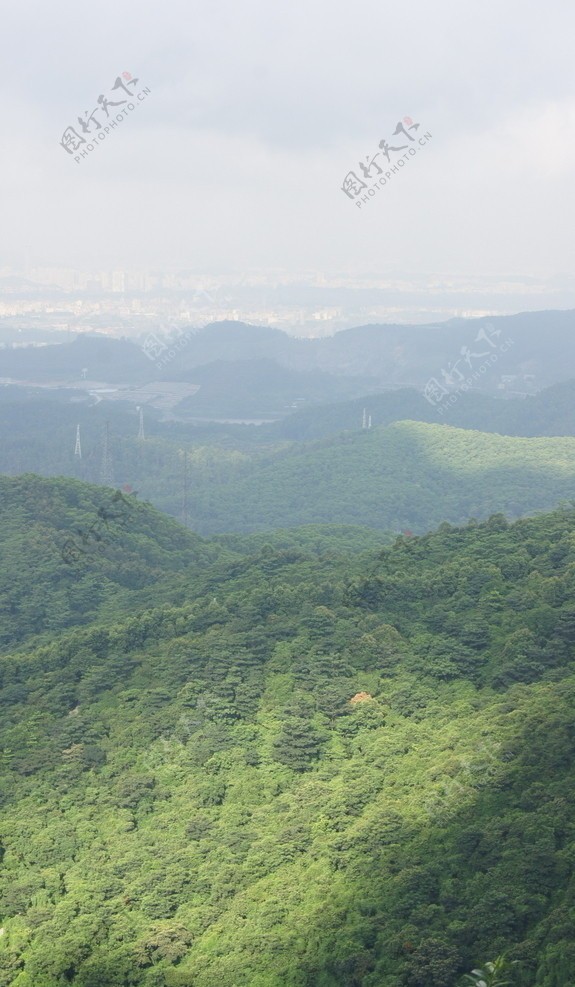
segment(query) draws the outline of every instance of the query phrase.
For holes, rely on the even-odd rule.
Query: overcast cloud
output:
[[[433,272],[552,275],[571,271],[573,263],[575,128],[573,47],[575,8],[571,0],[550,0],[544,5],[458,0],[346,3],[323,0],[276,5],[261,0],[204,2],[105,0],[89,4],[21,0],[3,5],[0,44],[4,146],[0,162],[1,217],[0,265],[23,266],[27,250],[32,264],[103,268],[180,268],[218,272],[260,269],[336,273]],[[58,145],[64,129],[88,109],[122,71],[130,71],[152,90],[150,96],[79,165]],[[360,210],[341,191],[342,180],[407,113],[434,138]]]

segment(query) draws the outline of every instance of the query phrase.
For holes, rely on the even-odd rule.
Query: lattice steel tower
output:
[[[101,485],[114,487],[114,475],[112,459],[110,449],[109,422],[106,421],[104,431],[102,455],[100,474],[99,481]]]
[[[82,459],[82,454],[80,434],[80,426],[78,423],[76,431],[76,441],[75,446],[74,455],[80,459]]]

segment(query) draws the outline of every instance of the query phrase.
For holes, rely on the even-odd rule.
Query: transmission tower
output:
[[[103,486],[114,487],[114,477],[112,459],[110,450],[109,429],[109,424],[106,420],[104,431],[102,456],[99,482]]]
[[[139,441],[145,441],[144,419],[144,415],[143,408],[139,407],[138,409],[139,413],[139,426],[138,437],[137,437]]]
[[[80,459],[82,459],[82,454],[80,434],[80,426],[78,423],[76,431],[76,441],[75,446],[74,455]]]
[[[362,422],[362,429],[366,429],[367,427],[367,413],[365,408],[363,409]]]

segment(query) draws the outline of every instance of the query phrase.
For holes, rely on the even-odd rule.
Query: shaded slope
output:
[[[298,371],[284,367],[272,360],[266,359],[253,360],[244,359],[235,361],[221,360],[196,368],[181,375],[201,386],[197,393],[181,402],[176,409],[177,414],[183,417],[283,417],[291,409],[301,403],[314,404],[355,396],[378,385],[375,379],[331,375],[320,371]]]

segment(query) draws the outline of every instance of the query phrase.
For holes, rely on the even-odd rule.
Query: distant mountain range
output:
[[[233,322],[214,323],[198,331],[189,330],[175,339],[165,340],[158,335],[142,339],[142,344],[100,336],[81,336],[69,343],[1,351],[0,375],[5,378],[85,387],[85,380],[116,384],[137,384],[155,380],[196,382],[200,369],[218,362],[238,363],[236,377],[250,376],[250,388],[264,386],[266,375],[274,374],[273,364],[310,375],[307,382],[295,378],[284,393],[284,414],[298,397],[309,403],[333,399],[323,380],[314,380],[312,374],[320,373],[349,378],[363,378],[362,388],[369,379],[372,391],[409,386],[427,390],[430,405],[444,404],[462,386],[491,391],[530,393],[575,375],[575,310],[523,313],[519,315],[468,320],[458,319],[432,325],[367,325],[339,332],[335,336],[318,339],[298,339],[274,329]],[[257,361],[255,367],[248,368],[249,361]],[[241,401],[234,411],[241,414]]]

